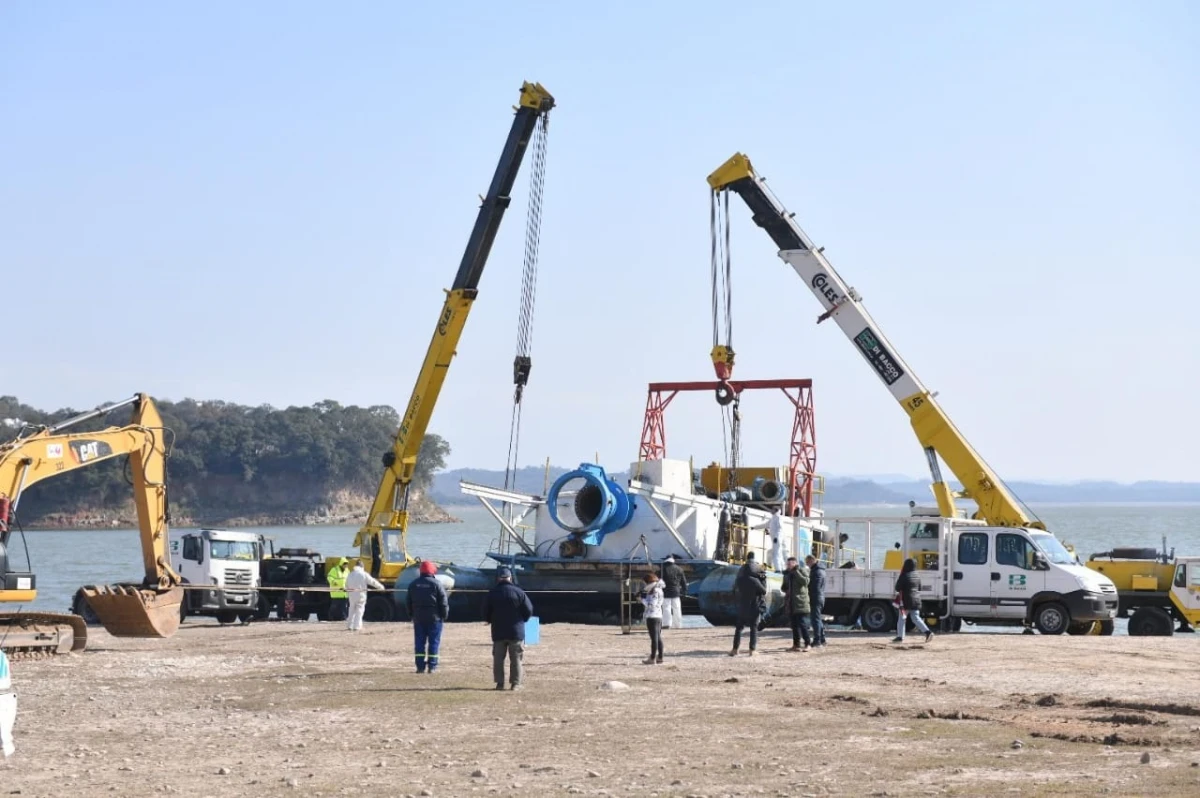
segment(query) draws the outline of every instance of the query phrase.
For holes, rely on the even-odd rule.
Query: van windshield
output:
[[[1034,532],[1030,534],[1036,546],[1046,555],[1049,562],[1064,565],[1076,564],[1075,558],[1052,534],[1044,532]]]
[[[253,542],[212,540],[211,545],[211,555],[213,559],[249,561],[255,561],[259,560],[258,551],[258,544]]]

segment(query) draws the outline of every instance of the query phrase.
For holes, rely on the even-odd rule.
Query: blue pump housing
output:
[[[582,463],[579,468],[562,475],[552,485],[547,496],[547,503],[553,520],[562,529],[582,535],[582,541],[588,545],[598,545],[605,536],[626,526],[632,519],[636,506],[635,501],[620,484],[609,478],[603,468],[597,464]],[[586,483],[576,493],[573,504],[578,526],[570,526],[558,517],[559,494],[568,483],[581,479]]]

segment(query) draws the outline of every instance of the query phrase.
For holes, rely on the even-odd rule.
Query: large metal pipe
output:
[[[631,521],[636,505],[634,499],[616,482],[609,478],[602,467],[596,464],[582,463],[578,469],[562,475],[555,481],[547,495],[547,502],[553,520],[560,528],[582,536],[585,543],[595,546],[608,534],[624,527]],[[572,525],[560,518],[558,509],[560,496],[568,484],[581,479],[585,483],[574,493],[573,508],[577,523]]]

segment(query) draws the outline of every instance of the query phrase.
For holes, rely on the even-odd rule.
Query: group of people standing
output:
[[[825,598],[825,569],[823,564],[812,555],[807,555],[804,566],[794,557],[788,557],[783,564],[783,590],[793,641],[789,652],[804,652],[827,645],[823,617]],[[757,649],[758,633],[764,626],[768,615],[766,573],[751,551],[737,575],[734,588],[737,604],[737,614],[732,649],[728,656],[735,656],[739,653],[743,631],[749,629],[749,656],[754,656]]]
[[[526,593],[513,583],[511,569],[502,567],[497,570],[497,582],[484,599],[483,611],[485,622],[490,625],[493,644],[493,675],[497,691],[505,688],[505,662],[509,665],[509,683],[512,690],[522,689],[525,624],[533,615],[533,606]],[[448,594],[443,584],[436,579],[437,565],[430,561],[422,561],[418,567],[419,574],[406,591],[405,606],[413,625],[415,669],[417,673],[434,674],[438,668],[443,627],[449,616]],[[330,590],[330,620],[346,620],[348,630],[361,631],[368,589],[383,590],[385,586],[369,574],[358,561],[351,570],[348,558],[341,558],[326,574]],[[676,592],[675,610],[678,614],[679,598]]]
[[[493,663],[493,678],[496,690],[505,690],[506,662],[510,689],[514,691],[523,689],[523,657],[527,623],[533,615],[533,606],[527,594],[513,582],[511,569],[501,566],[496,573],[496,583],[485,596],[483,604],[483,619],[491,628]],[[425,561],[420,564],[420,575],[407,587],[406,608],[413,623],[416,673],[433,674],[438,669],[440,644],[443,626],[448,619],[449,609],[448,594],[443,584],[436,579],[437,567],[433,562]]]

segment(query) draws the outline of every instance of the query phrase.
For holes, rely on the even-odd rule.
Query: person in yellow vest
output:
[[[330,606],[328,619],[332,621],[343,621],[347,619],[348,595],[345,588],[348,571],[348,560],[343,557],[327,572],[327,579],[330,589]]]

